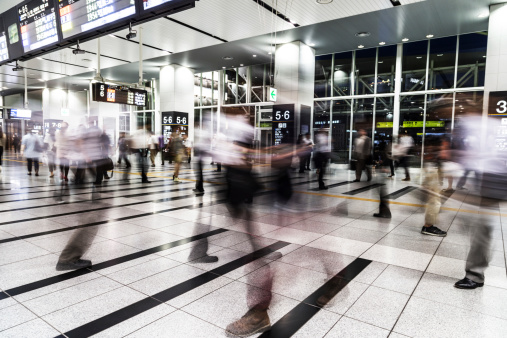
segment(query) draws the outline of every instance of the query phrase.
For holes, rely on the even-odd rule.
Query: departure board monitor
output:
[[[145,10],[150,9],[157,6],[167,3],[172,2],[174,2],[174,0],[143,0],[143,9]]]
[[[92,87],[93,93],[92,91],[93,96],[92,97],[94,101],[124,104],[131,105],[142,106],[146,106],[147,95],[147,91],[120,85],[112,85],[101,83],[93,83]]]
[[[136,14],[136,9],[135,0],[58,0],[58,5],[61,23],[62,34],[64,39],[83,33],[98,29],[102,27],[122,19]]]
[[[4,31],[4,27],[3,20],[0,16],[0,64],[5,61],[9,60],[9,56],[7,42],[7,37],[6,32]]]
[[[58,35],[56,23],[56,15],[55,11],[54,0],[32,0],[18,8],[21,35],[24,52],[26,53],[58,42]]]

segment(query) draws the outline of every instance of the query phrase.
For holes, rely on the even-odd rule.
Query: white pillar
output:
[[[397,138],[399,134],[400,118],[401,111],[400,96],[402,85],[402,81],[403,77],[402,74],[402,70],[403,44],[397,44],[397,51],[395,71],[395,89],[393,119],[393,130],[392,134],[394,142],[397,142]]]
[[[485,74],[484,103],[484,107],[483,111],[485,116],[487,116],[489,100],[489,93],[493,91],[507,91],[507,20],[505,19],[507,16],[507,4],[504,3],[490,6],[490,12],[488,34],[488,43]]]
[[[188,136],[190,139],[194,139],[194,71],[192,69],[178,65],[170,65],[161,68],[160,75],[159,93],[160,99],[160,111],[163,112],[175,111],[188,113],[189,117]],[[157,132],[161,132],[161,130],[157,130]]]
[[[315,74],[315,50],[300,41],[296,41],[277,46],[275,54],[275,61],[274,84],[277,91],[277,104],[295,104],[295,113],[298,121],[297,125],[296,136],[300,133],[300,109],[302,104],[310,107],[313,113],[314,80]]]

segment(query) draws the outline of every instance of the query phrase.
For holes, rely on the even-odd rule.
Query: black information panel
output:
[[[164,141],[164,144],[167,144],[170,137],[171,137],[171,133],[179,129],[181,134],[188,134],[188,116],[189,114],[185,112],[180,112],[172,111],[170,112],[162,112],[162,125]]]
[[[273,131],[273,143],[275,146],[284,143],[295,143],[295,104],[287,104],[285,105],[273,105],[273,121],[272,125]]]
[[[48,131],[52,128],[54,128],[56,130],[60,130],[63,122],[63,120],[55,119],[44,119],[44,135],[45,135],[50,132]]]
[[[58,5],[60,17],[62,33],[64,39],[83,33],[96,30],[125,18],[132,16],[136,14],[136,9],[135,0],[58,0]]]
[[[32,0],[18,8],[21,35],[24,51],[25,53],[59,42],[56,22],[56,16],[54,4],[54,0]]]
[[[499,91],[495,92],[490,92],[489,105],[489,109],[488,114],[491,116],[507,116],[507,91]]]
[[[131,88],[127,86],[111,85],[106,84],[102,83],[93,83],[93,101],[116,103],[139,106],[146,106],[147,91],[138,89]]]

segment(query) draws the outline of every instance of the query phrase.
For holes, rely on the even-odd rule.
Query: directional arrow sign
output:
[[[273,88],[270,87],[269,90],[269,101],[274,102],[278,101],[277,100],[277,89]]]

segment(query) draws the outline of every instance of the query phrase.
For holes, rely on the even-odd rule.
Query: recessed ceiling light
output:
[[[254,54],[253,56],[254,58],[258,56]]]
[[[428,38],[433,38],[434,36],[435,35],[429,34],[425,37]]]
[[[362,49],[363,47],[364,49],[364,45],[359,45],[358,48]]]
[[[240,64],[241,67],[245,66],[243,65],[245,64]]]
[[[82,61],[86,62],[90,62],[93,60],[89,59],[85,59],[87,58],[83,59],[82,60]]]
[[[380,64],[381,64],[384,62],[382,61],[377,62]]]
[[[485,12],[477,16],[480,18],[485,18],[489,16],[489,13],[487,12]]]
[[[403,37],[402,42],[406,42],[410,40],[408,38],[404,38]]]
[[[486,58],[485,54],[483,57],[484,58]]]
[[[385,42],[380,42],[379,45],[385,45],[387,43]]]
[[[317,0],[315,1],[319,4],[329,4],[333,2],[333,0]]]
[[[224,69],[226,69],[226,67],[221,67]]]
[[[370,32],[359,32],[354,35],[357,37],[366,37],[370,36]]]
[[[228,60],[226,61],[233,60],[233,57],[229,56],[225,56],[221,58],[224,60]]]
[[[422,56],[418,56],[415,58],[419,59],[422,59]]]
[[[268,55],[272,55],[272,53],[270,52],[268,52]]]
[[[315,43],[310,43],[309,45],[310,47],[314,47],[315,45]]]
[[[37,57],[37,59],[42,60],[44,59],[41,57]]]
[[[437,54],[437,56],[441,57],[442,56],[445,54]]]

